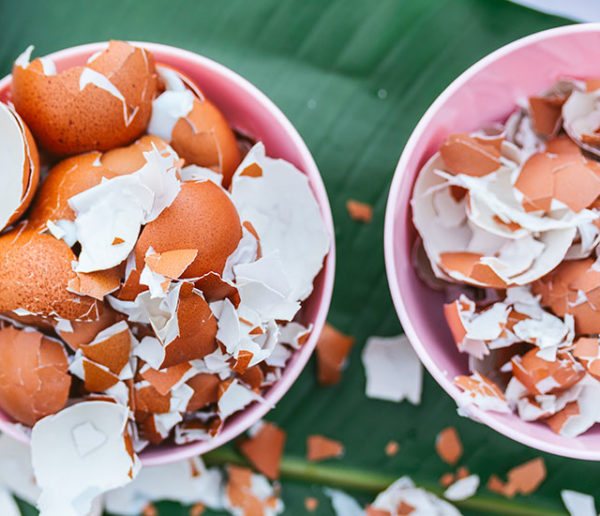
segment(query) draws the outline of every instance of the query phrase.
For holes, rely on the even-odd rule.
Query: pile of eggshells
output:
[[[437,153],[421,168],[412,197],[413,220],[422,240],[414,252],[418,275],[432,287],[445,290],[448,302],[443,310],[459,351],[468,354],[472,376],[459,376],[454,381],[462,392],[459,402],[467,414],[470,403],[483,409],[516,414],[524,421],[544,421],[555,433],[574,438],[600,421],[600,203],[600,80],[561,79],[545,92],[524,100],[504,124],[493,125],[470,134],[452,134],[445,139]]]
[[[0,106],[0,169],[2,173],[0,236],[0,409],[31,435],[34,469],[42,494],[39,507],[62,507],[67,515],[73,501],[93,484],[97,492],[125,483],[140,469],[136,452],[167,439],[179,444],[214,437],[229,416],[261,398],[267,388],[279,379],[291,354],[304,343],[312,329],[295,320],[329,249],[329,236],[306,176],[287,161],[266,157],[264,146],[234,132],[219,109],[206,98],[195,83],[175,69],[155,63],[151,52],[124,42],[114,41],[80,66],[58,71],[51,58],[30,59],[31,47],[14,64],[10,94]],[[55,473],[58,464],[69,462],[73,479]]]

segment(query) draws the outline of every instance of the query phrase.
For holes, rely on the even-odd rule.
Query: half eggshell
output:
[[[133,140],[144,132],[150,119],[153,99],[157,91],[157,78],[152,55],[146,50],[121,41],[111,41],[107,49],[91,57],[84,66],[76,66],[57,73],[54,63],[48,59],[36,59],[30,63],[31,47],[16,60],[13,68],[11,96],[17,111],[29,125],[38,142],[49,151],[58,155],[68,155],[94,150],[105,150],[125,144]]]
[[[240,153],[235,135],[221,111],[203,95],[199,89],[189,80],[170,68],[159,66],[158,71],[167,90],[154,100],[152,116],[148,129],[148,133],[157,135],[168,141],[179,155],[186,160],[186,163],[209,168],[223,176],[223,186],[228,187],[235,171],[241,160]]]
[[[30,204],[38,184],[40,164],[36,144],[29,130],[19,115],[5,104],[0,103],[0,170],[2,170],[2,187],[0,201],[0,230],[15,222],[25,211]]]

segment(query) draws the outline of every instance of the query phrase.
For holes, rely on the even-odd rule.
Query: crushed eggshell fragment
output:
[[[279,478],[279,467],[286,439],[286,435],[284,431],[273,424],[268,422],[260,422],[258,427],[250,431],[250,438],[241,440],[238,444],[240,450],[259,472],[263,474],[268,478],[272,480]]]
[[[382,492],[378,494],[374,501],[367,507],[367,516],[379,516],[397,514],[413,514],[451,516],[459,516],[460,512],[451,504],[429,492],[416,486],[409,477],[401,477]]]
[[[342,456],[344,452],[344,448],[343,444],[339,442],[321,435],[310,435],[307,439],[307,459],[310,461],[318,461],[330,458],[333,458]]]
[[[372,205],[351,199],[346,202],[346,208],[351,218],[354,220],[365,223],[369,223],[372,222],[373,216],[373,210]]]
[[[461,457],[463,452],[462,444],[458,434],[454,427],[447,427],[438,433],[435,443],[435,447],[438,454],[443,461],[451,465],[456,464]]]
[[[317,343],[316,351],[317,353],[317,365],[319,382],[323,385],[329,385],[338,383],[341,378],[341,373],[346,364],[346,360],[354,342],[354,337],[343,334],[327,322],[323,327]]]
[[[367,397],[398,402],[406,399],[415,405],[420,403],[422,387],[422,365],[405,335],[395,337],[370,337],[362,351],[362,361],[365,369],[366,379],[366,393]]]

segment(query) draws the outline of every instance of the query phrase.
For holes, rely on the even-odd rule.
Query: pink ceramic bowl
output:
[[[505,120],[515,107],[516,100],[546,90],[559,76],[600,77],[597,50],[600,46],[600,24],[583,24],[563,27],[534,34],[507,45],[485,57],[462,74],[436,99],[417,125],[405,147],[396,169],[388,200],[385,223],[385,255],[388,280],[393,300],[405,332],[423,363],[440,385],[455,399],[460,392],[453,382],[455,375],[468,374],[467,355],[459,353],[448,329],[442,311],[443,297],[426,286],[417,278],[411,262],[411,249],[417,236],[409,203],[414,182],[421,167],[438,148],[448,134],[475,130],[488,123]],[[590,460],[600,460],[600,428],[596,428],[577,438],[567,438],[555,434],[543,423],[525,423],[516,416],[485,412],[471,405],[469,412],[472,417],[511,438],[534,448],[559,455]]]
[[[268,155],[275,158],[282,158],[292,163],[306,174],[319,205],[327,229],[331,237],[331,248],[320,273],[314,282],[314,290],[310,297],[304,302],[300,317],[304,323],[312,323],[313,330],[307,342],[291,358],[279,381],[269,389],[265,396],[266,404],[254,404],[229,419],[222,430],[214,439],[179,446],[173,445],[163,445],[146,449],[139,455],[144,465],[165,464],[205,453],[235,438],[266,414],[281,398],[300,374],[314,349],[328,312],[333,288],[335,261],[334,231],[330,207],[326,191],[313,157],[297,131],[276,105],[248,81],[227,68],[205,57],[174,47],[154,43],[132,42],[151,50],[157,62],[173,66],[194,80],[209,99],[219,107],[233,127],[264,143]],[[66,68],[85,63],[89,56],[105,47],[106,43],[94,43],[66,49],[50,55],[55,62],[59,72]],[[0,430],[22,441],[28,441],[28,437],[4,414],[0,412]],[[0,101],[6,99],[10,89],[11,77],[7,76],[0,81]]]

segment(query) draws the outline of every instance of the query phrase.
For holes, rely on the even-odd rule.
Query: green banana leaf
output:
[[[510,440],[481,425],[457,416],[453,401],[426,374],[422,404],[415,406],[366,399],[360,353],[367,336],[399,334],[401,329],[389,295],[384,267],[382,235],[385,203],[393,171],[404,144],[422,114],[442,89],[467,67],[491,51],[515,39],[537,31],[570,22],[498,0],[159,0],[60,0],[41,2],[0,0],[0,75],[9,73],[14,58],[30,44],[36,44],[36,56],[76,44],[113,38],[154,41],[186,48],[219,61],[249,79],[279,105],[304,137],[320,168],[329,193],[335,221],[338,258],[335,290],[329,321],[357,339],[341,384],[325,388],[316,383],[315,364],[311,362],[291,390],[267,417],[285,429],[288,435],[282,467],[282,494],[288,514],[305,514],[304,499],[310,495],[320,500],[315,514],[332,514],[332,507],[322,491],[324,485],[341,487],[364,505],[395,478],[409,474],[417,484],[439,491],[438,478],[450,469],[434,454],[435,435],[448,424],[457,427],[466,448],[460,463],[481,476],[483,485],[476,496],[458,505],[465,514],[564,514],[559,490],[567,488],[595,494],[600,465],[542,454]],[[486,490],[485,483],[492,472],[503,476],[511,467],[543,455],[549,477],[533,495],[506,500]],[[305,462],[306,436],[316,432],[342,441],[347,449],[343,458],[313,465]],[[349,219],[344,205],[349,197],[374,205],[374,223],[364,225]],[[242,460],[230,444],[205,457],[212,464]],[[167,501],[157,504],[161,516],[186,516],[190,509]],[[390,458],[383,451],[390,439],[400,443],[400,452]],[[22,504],[24,514],[36,514],[32,508]]]

